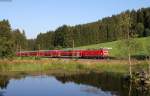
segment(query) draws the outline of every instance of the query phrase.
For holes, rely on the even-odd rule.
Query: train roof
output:
[[[45,52],[50,51],[64,51],[62,50],[35,50],[33,51],[17,51],[20,52],[35,52],[40,51],[38,52],[43,51]]]
[[[43,51],[45,52],[50,51],[72,51],[73,49],[63,49],[65,50],[41,50],[29,51],[20,51],[21,52],[35,52],[40,51],[38,52]],[[108,48],[104,47],[106,48],[93,49],[74,49],[74,50],[74,51],[78,51],[89,50],[101,50],[99,49],[105,50],[109,50],[113,48]],[[18,52],[19,52],[19,51],[18,51]]]
[[[73,48],[62,49],[65,51],[74,50],[72,49],[77,50],[96,50],[105,49],[109,50],[113,48],[110,47],[100,47],[99,49],[95,48],[90,49],[92,48],[88,49],[89,48],[85,49]]]

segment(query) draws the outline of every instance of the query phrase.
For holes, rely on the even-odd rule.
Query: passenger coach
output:
[[[109,48],[100,48],[102,49],[94,50],[46,50],[30,51],[21,51],[16,53],[16,56],[25,57],[37,56],[40,57],[53,57],[58,58],[65,57],[69,58],[70,57],[87,58],[101,58],[108,57],[109,54],[108,49]]]

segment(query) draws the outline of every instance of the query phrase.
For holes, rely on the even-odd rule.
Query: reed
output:
[[[118,61],[110,60],[106,61],[106,60],[98,62],[93,62],[92,64],[92,61],[87,62],[83,61],[85,62],[79,60],[79,61],[74,60],[58,59],[42,59],[40,60],[15,60],[11,61],[5,60],[0,60],[0,72],[41,72],[39,71],[44,72],[55,70],[63,70],[67,72],[77,72],[81,71],[92,72],[103,72],[116,73],[120,73],[125,74],[129,72],[129,66],[126,61]],[[132,64],[133,72],[139,70],[144,69],[142,70],[147,70],[148,66],[148,64],[144,61],[136,62],[133,66]]]

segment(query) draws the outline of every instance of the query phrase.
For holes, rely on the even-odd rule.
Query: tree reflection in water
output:
[[[6,89],[8,84],[9,84],[9,79],[11,79],[7,76],[0,76],[0,88],[2,89]],[[0,94],[0,96],[1,96],[1,95]]]
[[[103,73],[99,74],[93,73],[88,73],[90,74],[86,74],[68,75],[53,75],[57,80],[63,83],[74,82],[74,83],[79,85],[81,84],[85,86],[83,87],[81,87],[81,91],[83,91],[85,92],[99,94],[99,92],[104,92],[111,96],[111,95],[116,96],[150,96],[150,90],[145,90],[143,91],[141,86],[139,87],[136,86],[136,85],[125,82],[124,81],[121,76],[122,75],[117,74]],[[4,89],[7,89],[8,84],[11,79],[19,79],[27,77],[25,76],[18,76],[14,77],[4,76],[0,76],[0,96],[4,96],[5,93]]]
[[[77,84],[82,84],[87,85],[87,88],[82,91],[85,91],[97,93],[101,90],[107,93],[109,91],[114,96],[150,96],[149,90],[145,90],[147,91],[145,92],[144,93],[139,90],[137,90],[137,86],[133,85],[135,84],[130,84],[130,83],[123,80],[121,76],[122,75],[116,74],[104,73],[98,74],[93,73],[89,74],[83,74],[73,75],[65,76],[67,75],[61,76],[56,76],[56,79],[62,82],[62,83],[73,82]],[[92,86],[93,87],[88,87],[88,86]]]

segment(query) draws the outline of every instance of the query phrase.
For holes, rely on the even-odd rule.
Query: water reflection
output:
[[[62,83],[73,82],[74,82],[78,84],[82,84],[87,85],[95,87],[91,89],[92,88],[85,90],[89,92],[93,92],[97,93],[97,89],[101,89],[103,91],[107,93],[109,92],[114,96],[150,96],[150,91],[149,89],[145,90],[142,90],[142,86],[138,86],[133,84],[131,84],[123,80],[122,77],[117,74],[107,74],[109,73],[97,74],[94,73],[90,74],[82,74],[76,75],[64,76],[66,75],[62,76],[56,76],[57,80],[61,81]]]
[[[1,76],[0,79],[0,88],[3,89],[7,88],[7,86],[9,82],[9,78],[6,76]],[[1,95],[0,94],[0,96],[1,96]]]
[[[73,82],[77,83],[78,84],[82,84],[92,86],[97,89],[99,89],[107,93],[110,92],[113,96],[117,95],[118,96],[128,96],[128,90],[127,86],[121,86],[124,85],[120,76],[119,75],[101,74],[97,74],[93,73],[91,74],[82,74],[76,75],[64,76],[66,75],[62,76],[58,76],[58,78],[56,75],[57,80],[61,81],[62,83]],[[92,90],[87,89],[89,90],[89,92],[95,91],[95,88],[94,91],[92,87]]]
[[[67,95],[76,96],[150,96],[150,92],[146,90],[147,91],[139,90],[137,87],[137,86],[127,83],[122,80],[121,76],[117,75],[109,74],[101,74],[89,73],[91,74],[87,74],[67,75],[66,74],[62,75],[48,76],[21,76],[23,75],[15,77],[9,76],[0,76],[0,96],[12,96],[13,93],[13,96],[58,96],[69,96]]]

